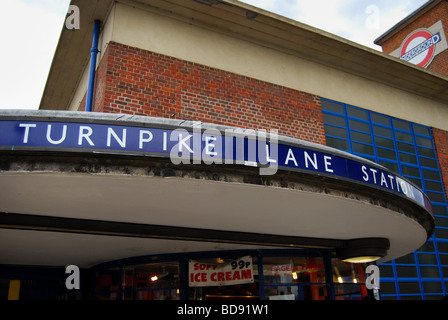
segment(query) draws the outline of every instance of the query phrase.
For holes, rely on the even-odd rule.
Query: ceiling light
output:
[[[356,256],[358,257],[354,257],[342,259],[344,262],[355,263],[364,263],[373,262],[381,258],[381,256]]]
[[[355,263],[366,263],[375,261],[385,256],[390,246],[389,240],[384,238],[362,238],[360,239],[352,239],[345,242],[343,247],[337,250],[337,255],[339,259],[346,262]]]

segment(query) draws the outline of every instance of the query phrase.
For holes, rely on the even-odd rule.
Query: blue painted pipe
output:
[[[85,111],[90,112],[92,111],[93,98],[95,79],[95,75],[97,56],[99,52],[98,47],[98,42],[100,31],[100,26],[101,22],[99,20],[95,20],[93,33],[92,46],[90,52],[91,52],[90,65],[88,85],[86,99]]]

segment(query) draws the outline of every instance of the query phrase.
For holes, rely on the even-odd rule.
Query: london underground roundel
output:
[[[404,60],[416,65],[423,67],[427,66],[432,60],[434,56],[435,44],[441,41],[440,33],[434,35],[426,29],[419,29],[410,34],[405,40],[401,48],[400,55],[400,59]]]

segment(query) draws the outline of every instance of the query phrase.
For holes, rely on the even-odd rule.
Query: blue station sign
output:
[[[75,122],[20,120],[0,120],[0,150],[24,150],[121,154],[170,158],[174,164],[232,164],[258,167],[261,174],[274,174],[278,170],[297,171],[351,181],[374,187],[403,196],[419,204],[428,211],[432,212],[429,200],[421,190],[407,180],[384,168],[366,160],[326,147],[308,143],[301,144],[300,140],[280,138],[274,134],[247,130],[228,130],[209,128],[205,129],[198,126],[188,128],[164,126],[159,124],[149,125],[123,125],[117,121],[110,123]]]

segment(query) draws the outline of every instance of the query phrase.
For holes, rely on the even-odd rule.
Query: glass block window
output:
[[[390,262],[380,265],[381,294],[383,299],[417,300],[440,299],[447,294],[448,272],[448,224],[447,201],[445,191],[438,164],[431,128],[425,126],[335,101],[321,99],[327,146],[340,149],[376,162],[407,178],[421,188],[430,198],[436,222],[436,231],[427,243],[415,252]]]

